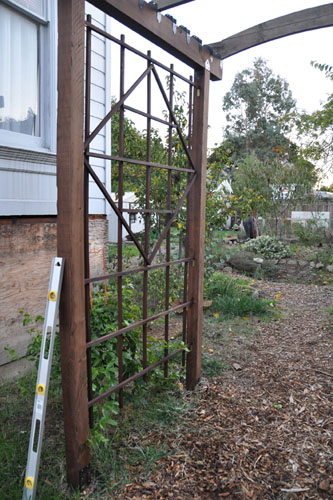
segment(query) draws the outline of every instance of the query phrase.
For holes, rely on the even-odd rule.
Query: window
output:
[[[48,6],[47,0],[26,0],[8,1],[0,0],[0,144],[5,146],[37,150],[42,149],[55,150],[56,82],[56,36],[56,20]],[[50,5],[54,10],[56,2],[52,1]],[[51,22],[47,21],[46,13],[51,17]]]
[[[0,46],[2,47],[0,55],[0,87],[1,91],[0,98],[0,129],[35,136],[40,136],[39,99],[40,95],[39,82],[39,27],[35,22],[5,6],[0,4]]]

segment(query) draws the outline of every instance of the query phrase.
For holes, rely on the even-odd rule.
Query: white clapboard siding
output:
[[[56,158],[55,151],[47,150],[29,151],[22,149],[16,149],[15,144],[10,148],[2,146],[0,139],[0,216],[31,215],[43,216],[56,214],[57,189],[56,184]],[[98,125],[110,109],[111,98],[110,81],[110,67],[109,47],[105,40],[99,34],[93,34],[92,39],[91,106],[91,132]],[[89,213],[94,214],[101,214],[110,215],[111,209],[100,190],[90,181],[90,188]],[[111,148],[111,137],[110,124],[107,124],[91,143],[91,151],[104,154],[110,154]],[[100,179],[110,192],[111,183],[111,162],[103,159],[92,158],[91,163]],[[103,29],[108,30],[108,22],[106,14],[86,2],[86,13],[91,15],[94,24]],[[56,133],[55,125],[52,130],[55,137]],[[52,22],[56,23],[55,17]]]

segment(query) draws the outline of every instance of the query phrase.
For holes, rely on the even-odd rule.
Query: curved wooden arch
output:
[[[250,48],[276,39],[306,31],[333,26],[333,2],[322,6],[310,8],[283,16],[274,19],[257,25],[218,42],[209,44],[208,47],[212,48],[218,56],[224,59]]]

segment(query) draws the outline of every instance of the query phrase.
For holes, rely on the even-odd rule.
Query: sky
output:
[[[263,44],[226,59],[223,62],[223,81],[210,82],[209,120],[208,147],[211,148],[222,141],[223,128],[226,123],[222,107],[222,101],[225,94],[231,87],[236,73],[251,66],[255,58],[262,57],[267,61],[269,67],[288,82],[299,109],[311,112],[320,108],[321,103],[325,101],[327,95],[333,92],[333,82],[325,79],[324,74],[310,65],[312,60],[333,65],[333,27],[301,33]],[[261,0],[194,0],[186,4],[164,11],[163,14],[171,14],[177,21],[177,25],[184,25],[190,30],[191,34],[200,37],[204,44],[216,42],[258,24],[283,15],[324,4],[324,1],[306,0],[281,0],[277,1]],[[127,32],[113,23],[112,28],[113,33]],[[157,49],[153,49],[153,56],[159,59]],[[181,66],[176,61],[176,69],[183,73]],[[132,34],[128,42],[134,43]]]
[[[236,73],[252,65],[253,60],[260,56],[267,60],[269,65],[274,72],[287,80],[299,108],[309,111],[313,111],[318,108],[328,92],[333,92],[333,84],[324,78],[323,74],[310,65],[311,59],[333,65],[333,27],[306,32],[287,37],[258,46],[226,59],[223,62],[223,78],[221,82],[211,82],[210,88],[209,139],[209,147],[220,141],[223,126],[225,122],[221,108],[223,96],[231,87]],[[204,44],[216,42],[265,21],[300,10],[321,5],[325,3],[311,0],[281,0],[277,1],[260,0],[195,0],[181,6],[165,11],[173,15],[177,20],[177,24],[183,24],[191,30],[191,34],[199,36]]]

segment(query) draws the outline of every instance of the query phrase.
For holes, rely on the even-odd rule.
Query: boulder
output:
[[[252,259],[254,260],[253,261],[259,264],[261,264],[265,261],[261,258],[257,257]]]

